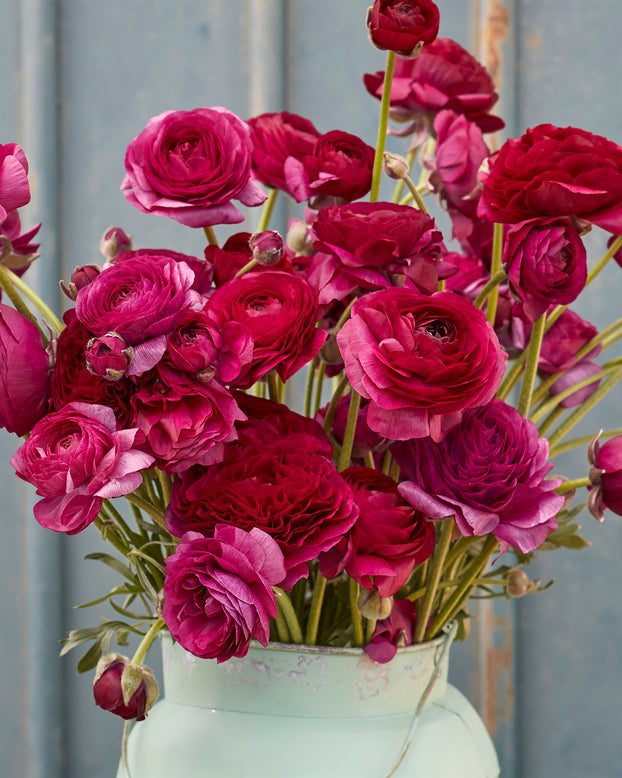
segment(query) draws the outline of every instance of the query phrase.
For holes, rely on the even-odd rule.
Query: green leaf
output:
[[[99,561],[107,565],[132,582],[136,582],[136,577],[130,568],[125,564],[111,555],[99,552],[95,552],[86,555],[84,558]]]

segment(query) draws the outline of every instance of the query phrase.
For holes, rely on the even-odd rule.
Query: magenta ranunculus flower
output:
[[[492,79],[480,62],[458,43],[450,38],[438,38],[432,43],[425,46],[420,54],[413,59],[397,58],[391,87],[390,116],[397,121],[411,121],[421,116],[432,118],[443,109],[449,109],[465,116],[480,127],[483,132],[491,132],[504,128],[504,121],[490,113],[498,98]],[[364,82],[368,92],[379,99],[383,96],[384,71],[364,75]]]
[[[337,130],[333,130],[319,137],[313,149],[305,156],[299,159],[290,156],[286,161],[284,166],[287,188],[297,202],[309,200],[312,207],[316,208],[328,204],[341,204],[359,199],[366,195],[371,188],[374,157],[375,152],[373,148],[354,135]]]
[[[262,183],[267,186],[289,192],[284,169],[285,162],[289,157],[300,159],[312,153],[320,134],[311,121],[295,114],[284,111],[279,113],[264,113],[252,118],[248,119],[252,144],[252,167],[255,177]]]
[[[358,514],[351,490],[328,457],[317,436],[322,430],[310,420],[294,434],[286,434],[290,424],[284,416],[285,425],[280,436],[277,423],[261,418],[256,424],[251,420],[241,425],[239,441],[227,444],[223,462],[206,468],[194,467],[178,475],[173,484],[170,503],[166,511],[165,518],[168,530],[179,537],[186,531],[195,531],[209,537],[220,523],[249,530],[257,526],[277,541],[284,555],[287,574],[283,586],[289,590],[300,578],[308,576],[308,562],[335,545],[348,533]],[[308,424],[313,424],[318,433],[308,434]]]
[[[30,189],[28,179],[28,163],[22,148],[16,143],[0,144],[0,222],[4,221],[8,216],[10,212],[24,206],[30,202]]]
[[[398,487],[401,495],[414,507],[434,519],[442,519],[454,515],[459,530],[464,536],[494,534],[500,544],[502,554],[510,545],[525,554],[537,548],[557,526],[556,516],[564,504],[564,497],[553,490],[562,483],[561,479],[544,480],[553,466],[548,460],[549,447],[547,439],[539,437],[537,427],[511,406],[500,400],[493,400],[485,406],[465,411],[461,422],[438,444],[429,439],[418,439],[396,444],[392,449],[405,479]]]
[[[363,649],[374,661],[381,663],[386,663],[393,659],[399,647],[404,647],[412,644],[414,639],[414,628],[416,620],[416,608],[414,603],[407,599],[398,599],[393,602],[392,608],[388,617],[377,622],[372,640]]]
[[[47,411],[49,381],[50,377],[50,359],[42,342],[41,335],[36,325],[21,313],[6,305],[0,303],[0,427],[21,436],[29,432],[35,424]]]
[[[236,438],[235,422],[245,418],[231,394],[215,379],[205,382],[188,373],[177,370],[167,360],[163,360],[153,371],[145,375],[131,399],[131,403],[135,413],[135,424],[140,431],[139,446],[154,456],[158,467],[170,474],[185,470],[196,464],[207,465],[221,461],[224,454],[224,444]]]
[[[431,554],[434,547],[434,525],[421,513],[413,508],[399,495],[397,485],[392,478],[368,467],[351,467],[343,471],[342,476],[351,487],[359,510],[359,515],[346,540],[324,554],[320,555],[320,569],[325,577],[332,578],[345,568],[347,574],[365,588],[377,590],[381,597],[387,598],[395,595],[407,581],[415,565],[425,561]]]
[[[442,235],[432,218],[421,211],[408,206],[384,202],[374,203],[361,202],[348,205],[327,207],[320,210],[312,226],[315,238],[314,247],[318,252],[312,259],[308,277],[310,284],[317,289],[320,303],[325,305],[333,300],[341,300],[356,289],[373,290],[403,285],[404,280],[426,293],[430,294],[437,290],[441,255],[445,250]]]
[[[232,112],[222,107],[213,107],[182,111],[167,111],[150,119],[144,130],[129,144],[125,157],[126,175],[121,186],[127,199],[142,212],[163,215],[189,227],[201,227],[242,222],[244,216],[231,202],[234,198],[247,206],[257,206],[264,202],[266,195],[251,177],[252,148],[247,125]]]
[[[210,298],[205,310],[219,328],[230,322],[237,322],[250,332],[254,345],[252,361],[244,367],[234,384],[241,388],[247,388],[274,368],[282,379],[286,380],[316,355],[327,337],[327,333],[316,326],[320,316],[317,294],[305,280],[289,273],[268,269],[247,273],[229,281],[215,291]]]
[[[516,225],[509,229],[506,235],[503,254],[503,261],[507,267],[508,279],[513,293],[523,304],[523,309],[530,320],[535,322],[552,304],[567,305],[576,299],[584,288],[587,277],[587,258],[585,246],[570,219],[552,218],[531,220]]]
[[[605,508],[618,515],[622,515],[622,436],[614,436],[601,445],[598,440],[599,434],[592,442],[588,451],[588,456],[591,467],[589,477],[592,485],[588,499],[588,506],[590,511],[599,521],[603,521]]]
[[[163,617],[171,634],[185,650],[201,658],[215,658],[220,662],[247,655],[251,639],[255,639],[265,646],[269,643],[270,617],[276,617],[277,611],[272,585],[281,583],[285,575],[283,556],[277,543],[266,533],[257,528],[246,531],[238,527],[219,525],[214,528],[213,537],[206,537],[196,532],[188,532],[183,535],[174,553],[166,558],[166,576],[164,584]]]
[[[370,401],[366,420],[371,429],[393,440],[403,440],[430,435],[437,441],[459,421],[463,410],[486,403],[493,397],[503,376],[507,356],[482,312],[461,296],[448,291],[427,296],[405,289],[391,288],[368,294],[354,304],[351,317],[338,334],[337,341],[344,359],[346,373],[354,390]]]
[[[418,53],[423,45],[432,43],[438,35],[440,15],[437,5],[431,0],[375,0],[373,6],[368,10],[367,23],[370,39],[375,46],[382,50],[391,50],[404,57],[412,56]]]
[[[200,310],[204,303],[203,296],[193,288],[195,274],[187,263],[153,252],[136,252],[131,258],[110,266],[77,292],[75,311],[78,319],[96,338],[112,332],[117,333],[133,351],[132,360],[127,370],[127,375],[139,375],[152,368],[164,354],[167,334],[173,329],[178,319],[188,310]]]
[[[153,457],[134,448],[137,429],[119,429],[113,412],[110,408],[99,405],[74,402],[44,417],[36,424],[27,440],[17,451],[10,462],[19,477],[35,486],[38,495],[42,497],[34,506],[34,516],[44,527],[69,534],[80,532],[96,518],[104,498],[118,497],[133,492],[142,482],[141,470],[153,464]]]
[[[478,214],[495,222],[516,223],[539,217],[574,217],[581,221],[589,222],[615,234],[622,234],[622,148],[608,139],[574,127],[561,128],[548,124],[542,124],[526,131],[519,139],[508,139],[490,161],[490,171],[484,181]]]

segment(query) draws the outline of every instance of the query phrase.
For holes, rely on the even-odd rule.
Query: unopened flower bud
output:
[[[120,253],[124,252],[131,251],[132,247],[132,239],[131,235],[126,234],[122,228],[111,226],[103,234],[100,244],[100,251],[108,260],[115,259]]]
[[[81,267],[77,266],[72,274],[70,282],[67,284],[63,281],[60,282],[60,288],[67,297],[73,301],[75,301],[79,290],[89,284],[101,272],[101,268],[97,265],[93,264],[88,264]]]
[[[358,598],[358,607],[363,617],[372,620],[381,620],[389,617],[393,603],[393,597],[381,597],[377,591],[366,589],[361,589]]]
[[[329,335],[322,347],[319,353],[322,360],[329,365],[335,365],[343,363],[343,358],[337,344],[336,337],[333,333],[329,333]]]
[[[253,234],[249,241],[249,245],[253,253],[253,259],[259,264],[265,266],[271,266],[279,262],[283,256],[284,250],[283,240],[281,236],[277,231],[267,230],[262,232]]]
[[[513,569],[508,572],[506,583],[506,589],[507,593],[510,597],[519,598],[532,591],[536,586],[530,579],[522,569]]]
[[[406,158],[400,155],[388,152],[384,152],[383,157],[383,166],[385,174],[390,178],[394,180],[401,180],[407,177],[410,171],[410,167]]]
[[[143,720],[158,697],[158,686],[151,670],[146,666],[132,664],[128,658],[120,654],[110,653],[101,657],[97,666],[93,684],[93,691],[96,704],[100,707],[126,719]]]
[[[117,381],[124,375],[133,358],[133,349],[125,343],[124,339],[117,332],[110,332],[105,335],[97,338],[91,338],[86,345],[85,358],[87,368],[92,374],[101,376],[111,381]]]

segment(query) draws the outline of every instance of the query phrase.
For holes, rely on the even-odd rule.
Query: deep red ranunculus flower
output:
[[[228,322],[237,322],[247,328],[253,338],[254,348],[252,360],[242,371],[234,384],[240,388],[247,388],[274,368],[282,379],[286,380],[316,355],[327,337],[327,333],[316,326],[320,316],[317,294],[305,280],[287,272],[265,269],[257,272],[250,272],[226,282],[211,295],[205,310],[218,327]]]
[[[402,56],[407,57],[417,53],[423,44],[431,44],[438,35],[440,15],[438,8],[432,0],[376,0],[368,12],[367,24],[371,41],[379,49],[393,51]]]
[[[110,653],[101,657],[97,666],[93,682],[93,692],[96,705],[125,719],[144,720],[149,710],[157,698],[158,694],[158,686],[151,670],[145,666],[132,665],[128,658],[119,654]],[[124,696],[122,679],[125,668],[131,665],[132,670],[140,669],[142,676],[137,687],[127,700]]]
[[[574,127],[559,128],[550,124],[542,124],[526,131],[519,139],[508,139],[490,161],[490,171],[484,181],[478,214],[495,222],[516,223],[539,217],[573,217],[582,222],[589,222],[617,235],[622,233],[622,148],[606,138]]]
[[[471,302],[452,292],[442,292],[427,296],[402,288],[392,288],[365,295],[353,305],[351,316],[336,337],[344,360],[346,373],[354,390],[370,401],[366,420],[371,429],[395,441],[431,435],[437,441],[458,422],[464,409],[484,404],[492,398],[503,376],[507,356],[482,312],[474,308]]]
[[[425,561],[431,554],[434,547],[434,525],[421,513],[413,508],[399,495],[397,485],[392,478],[368,467],[351,467],[343,471],[342,476],[351,487],[359,510],[359,515],[347,538],[331,550],[320,556],[319,562],[321,571],[325,577],[332,578],[345,568],[347,574],[365,588],[377,590],[381,596],[387,598],[395,595],[407,581],[415,565]]]
[[[0,303],[0,426],[20,436],[25,435],[46,412],[48,403],[48,390],[50,378],[50,360],[42,341],[40,332],[36,325],[23,314],[9,306]]]
[[[601,522],[604,517],[603,510],[608,509],[618,515],[622,515],[622,436],[617,435],[611,438],[601,445],[597,436],[592,442],[589,449],[588,455],[591,466],[589,478],[592,485],[588,499],[588,506],[591,513]]]
[[[220,524],[214,528],[213,537],[207,537],[195,532],[187,532],[181,538],[174,553],[166,558],[166,577],[164,583],[163,617],[171,634],[186,651],[203,658],[216,658],[218,662],[226,661],[233,656],[242,657],[247,654],[251,639],[257,639],[264,647],[268,644],[270,632],[270,617],[276,617],[277,609],[272,585],[281,583],[285,575],[283,556],[278,545],[269,535],[257,528],[246,531],[237,527]]]
[[[465,536],[494,534],[500,544],[502,554],[510,545],[525,554],[537,548],[557,526],[556,516],[563,506],[564,498],[553,490],[561,484],[561,479],[544,479],[554,465],[548,461],[549,446],[547,438],[539,437],[537,427],[506,402],[496,399],[481,407],[465,411],[460,424],[452,429],[442,441],[436,443],[429,438],[412,440],[395,444],[392,449],[404,480],[398,487],[399,493],[414,507],[433,519],[442,519],[454,515],[458,530]]]
[[[222,523],[248,530],[258,526],[277,541],[284,555],[287,575],[282,585],[288,589],[308,573],[307,563],[339,542],[349,531],[358,514],[351,490],[324,452],[318,452],[318,441],[315,436],[304,433],[271,438],[265,435],[265,425],[260,421],[258,434],[254,435],[249,421],[240,432],[240,441],[226,445],[223,462],[209,467],[193,467],[175,478],[165,518],[169,531],[178,536],[189,530],[211,537],[216,526]]]
[[[213,107],[182,111],[167,111],[150,119],[143,131],[128,145],[125,157],[126,175],[120,187],[129,201],[142,212],[161,214],[187,226],[196,228],[219,224],[229,224],[244,221],[244,216],[231,202],[234,198],[247,206],[256,206],[265,201],[266,195],[251,178],[251,160],[252,148],[247,125],[232,112],[222,107]]]
[[[512,292],[523,304],[523,309],[530,320],[535,322],[552,304],[567,305],[576,299],[584,288],[587,277],[587,257],[585,247],[571,220],[562,218],[532,220],[518,224],[508,230],[504,243],[503,262],[507,266],[508,279]]]
[[[348,205],[327,207],[320,210],[312,228],[316,239],[313,245],[318,252],[312,259],[308,277],[309,283],[318,290],[319,303],[324,304],[343,299],[356,289],[373,290],[402,285],[405,280],[423,292],[431,294],[437,290],[441,253],[445,250],[441,233],[430,216],[409,206],[383,202],[372,203],[361,202]]]
[[[309,200],[312,207],[317,208],[327,204],[341,204],[359,199],[366,195],[371,188],[375,150],[356,136],[337,130],[333,130],[319,137],[313,149],[305,156],[298,159],[291,157],[287,159],[284,167],[288,190],[297,202]]]
[[[398,121],[411,121],[420,116],[433,117],[445,108],[464,115],[468,120],[478,125],[483,132],[491,132],[504,128],[504,121],[490,113],[498,98],[492,79],[483,66],[470,53],[454,40],[447,38],[438,38],[432,43],[425,46],[420,54],[413,59],[397,58],[391,88],[391,117]],[[384,71],[364,75],[364,82],[368,92],[379,99],[383,96]]]
[[[295,114],[284,111],[279,113],[264,113],[252,118],[248,119],[252,144],[252,167],[255,177],[262,183],[267,186],[289,192],[283,165],[288,158],[301,159],[311,153],[320,134],[311,121]]]

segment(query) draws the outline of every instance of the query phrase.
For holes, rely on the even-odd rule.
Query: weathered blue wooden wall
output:
[[[124,225],[140,246],[166,246],[201,255],[202,234],[135,211],[119,192],[125,147],[151,116],[170,108],[223,105],[244,117],[260,111],[288,109],[310,117],[322,131],[340,127],[374,142],[378,104],[363,91],[361,74],[383,67],[384,57],[367,43],[364,19],[368,0],[79,0],[2,0],[0,143],[21,142],[32,165],[33,202],[25,221],[43,220],[41,258],[31,276],[50,299],[56,294],[56,278],[97,257],[99,236],[109,224]],[[587,516],[582,519],[593,547],[579,554],[560,552],[537,560],[536,576],[557,581],[547,593],[519,602],[482,606],[469,643],[454,649],[454,679],[478,704],[498,743],[504,778],[614,778],[622,774],[622,610],[618,595],[622,566],[622,521],[613,515],[600,527]],[[90,623],[94,616],[71,607],[101,594],[107,577],[82,555],[93,550],[94,532],[66,540],[41,530],[30,515],[34,496],[11,476],[7,462],[18,441],[0,436],[2,471],[0,595],[0,778],[104,778],[112,775],[118,757],[120,721],[93,707],[89,677],[74,674],[75,658],[58,659],[58,640],[68,629]],[[503,89],[502,110],[512,136],[542,121],[579,126],[622,143],[621,50],[622,2],[607,0],[438,0],[442,16],[441,33],[461,41],[494,69]],[[596,284],[579,312],[601,326],[619,315],[622,271],[613,266]],[[606,401],[591,426],[621,426],[620,393]],[[582,475],[586,467],[582,454],[563,463],[570,476]],[[595,251],[603,248],[604,236],[594,236]]]

